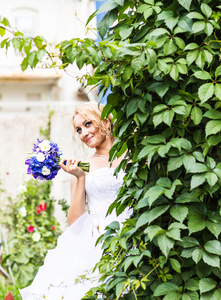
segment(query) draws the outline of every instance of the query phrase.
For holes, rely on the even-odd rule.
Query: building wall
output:
[[[71,66],[67,73],[60,70],[50,69],[39,69],[22,71],[19,66],[23,58],[11,48],[6,52],[0,48],[0,138],[1,142],[0,153],[0,179],[8,194],[14,196],[17,192],[17,187],[28,179],[30,175],[26,175],[26,167],[24,163],[28,153],[32,150],[33,145],[40,136],[39,131],[40,127],[46,128],[49,109],[54,111],[51,124],[51,140],[58,143],[65,156],[83,159],[88,155],[79,150],[78,146],[74,145],[72,138],[73,133],[71,122],[71,115],[75,107],[84,101],[96,100],[96,96],[92,93],[87,96],[81,88],[81,84],[75,78],[87,70],[79,71],[75,65]],[[93,0],[9,0],[0,4],[0,15],[7,17],[12,26],[31,36],[42,35],[54,45],[63,40],[77,37],[84,38],[86,31],[84,25],[88,17],[95,9],[95,4]],[[69,176],[60,171],[52,186],[52,195],[57,199],[65,198],[70,202]],[[65,227],[65,217],[57,207],[56,215]],[[96,36],[89,31],[87,36],[96,40]],[[90,26],[95,27],[95,19]]]

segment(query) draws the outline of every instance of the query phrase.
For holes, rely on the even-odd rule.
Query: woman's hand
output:
[[[64,159],[62,159],[59,164],[62,169],[66,172],[72,175],[73,175],[78,178],[83,177],[85,176],[85,172],[79,167],[78,166],[78,162],[79,164],[80,160],[68,159],[70,160]],[[63,163],[66,162],[66,164]]]

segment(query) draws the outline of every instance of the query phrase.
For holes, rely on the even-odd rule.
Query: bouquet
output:
[[[26,165],[28,165],[27,174],[31,174],[36,179],[47,180],[51,180],[56,176],[58,172],[61,168],[59,165],[60,159],[62,153],[57,144],[52,142],[48,140],[44,140],[42,141],[38,139],[36,144],[34,144],[33,152],[31,154],[31,158],[27,159],[25,162]],[[87,172],[89,171],[89,163],[84,163],[80,162],[78,165],[80,168]],[[66,162],[63,163],[66,164]]]

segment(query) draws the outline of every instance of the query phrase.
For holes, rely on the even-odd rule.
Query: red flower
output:
[[[28,228],[28,232],[33,232],[34,230],[34,226],[31,226],[31,224]]]
[[[42,214],[41,211],[40,207],[36,207],[37,214]]]
[[[56,228],[56,226],[54,224],[51,229],[51,230],[55,230]]]
[[[41,211],[43,211],[47,209],[47,204],[45,203],[40,203],[39,207]]]

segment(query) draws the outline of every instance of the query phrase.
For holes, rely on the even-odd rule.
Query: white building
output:
[[[72,157],[76,156],[83,160],[84,156],[72,141],[71,115],[75,106],[82,101],[96,101],[95,93],[87,93],[75,78],[88,70],[84,69],[79,71],[76,66],[72,66],[68,69],[68,73],[54,69],[28,69],[24,72],[21,71],[20,65],[22,58],[20,54],[15,52],[11,47],[6,54],[4,49],[0,49],[0,153],[0,180],[9,194],[15,195],[17,191],[17,186],[29,179],[24,162],[26,158],[26,153],[31,151],[34,143],[39,136],[39,129],[46,126],[49,110],[55,111],[51,125],[51,140],[58,143],[63,152],[65,157]],[[0,8],[0,14],[8,19],[13,27],[29,36],[41,35],[48,41],[52,42],[52,48],[60,41],[77,37],[84,38],[86,31],[85,24],[87,19],[95,10],[95,2],[90,0],[8,0],[2,2]],[[62,172],[55,178],[52,192],[56,198],[69,198],[69,178]],[[96,40],[96,34],[90,29],[87,36]],[[90,26],[95,29],[95,19]]]

